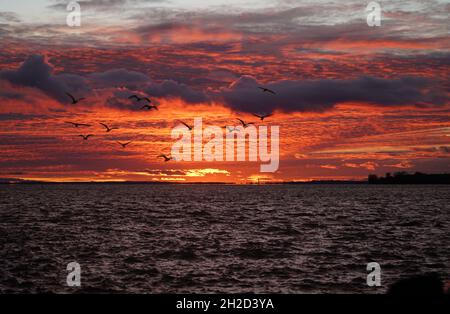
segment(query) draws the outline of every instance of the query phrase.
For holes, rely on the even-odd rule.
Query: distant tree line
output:
[[[428,174],[417,172],[413,174],[410,174],[406,172],[397,172],[393,174],[388,173],[383,177],[379,177],[374,174],[368,175],[368,183],[373,184],[450,184],[450,174]]]

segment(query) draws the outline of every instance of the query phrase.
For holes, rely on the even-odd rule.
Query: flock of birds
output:
[[[128,99],[137,101],[136,103],[146,102],[146,104],[140,108],[142,110],[159,110],[156,105],[152,105],[152,101],[147,97],[141,97],[135,94],[128,97]],[[80,123],[67,121],[66,124],[69,124],[76,128],[85,127],[91,127],[91,124]],[[82,101],[86,98],[77,98],[66,91],[66,95],[72,100],[72,104],[76,104]],[[104,127],[106,133],[110,133],[112,131],[120,128],[115,127],[111,127],[104,123],[98,123]],[[267,118],[272,116],[272,114],[252,114],[256,117],[263,121]],[[256,124],[253,122],[245,122],[244,120],[237,118],[244,129],[251,125]],[[174,160],[174,158],[165,154],[160,154],[157,158],[163,158],[165,162],[169,161]],[[277,94],[273,90],[263,87],[258,87],[262,92],[269,93],[275,95]],[[230,133],[239,131],[239,127],[224,126]],[[193,126],[186,123],[184,121],[178,120],[178,122],[184,125],[189,131],[193,131]],[[85,141],[94,136],[94,134],[89,134],[85,135],[81,134],[77,135]],[[127,142],[123,142],[117,141],[116,143],[120,145],[124,149],[133,142],[131,141]]]

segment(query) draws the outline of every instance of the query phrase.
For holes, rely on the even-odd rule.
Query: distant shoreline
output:
[[[359,185],[363,184],[378,185],[400,185],[441,184],[445,185],[450,184],[450,174],[445,173],[441,174],[428,174],[417,172],[413,174],[409,174],[405,172],[399,172],[392,174],[387,172],[385,177],[370,174],[366,180],[322,180],[300,181],[278,181],[248,182],[244,183],[214,182],[178,182],[148,181],[76,181],[60,182],[29,180],[17,178],[0,178],[0,184],[47,184],[51,185],[60,184],[92,184],[97,185],[101,184],[118,185],[146,184],[147,185],[319,185],[323,184],[330,185],[338,185],[342,184],[349,185]]]
[[[377,185],[448,185],[450,182],[409,182],[387,183],[383,182],[377,183],[372,183],[368,181],[319,181],[297,182],[268,182],[257,184],[259,183],[239,183],[217,182],[159,182],[137,181],[129,181],[113,182],[109,181],[95,182],[88,181],[82,182],[59,182],[37,181],[12,181],[8,182],[4,181],[0,181],[0,185],[221,185],[244,186],[285,185],[372,185],[370,186]]]
[[[368,184],[368,181],[319,181],[297,182],[276,182],[246,183],[239,183],[217,182],[164,182],[142,181],[98,181],[66,182],[35,181],[9,181],[11,182],[0,181],[0,184],[13,185],[70,185],[81,184],[104,185],[237,185],[235,186],[244,185],[303,185],[326,184]]]

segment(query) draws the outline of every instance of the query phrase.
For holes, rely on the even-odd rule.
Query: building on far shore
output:
[[[368,175],[368,183],[371,184],[450,184],[450,174],[426,174],[418,172],[411,174],[404,172],[398,172],[393,174],[389,173],[386,173],[385,177],[379,177],[374,174]]]

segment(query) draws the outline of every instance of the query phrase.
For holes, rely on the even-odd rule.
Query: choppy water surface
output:
[[[281,293],[377,293],[384,292],[389,284],[402,277],[423,272],[436,271],[448,278],[450,250],[449,243],[450,207],[448,186],[374,186],[362,185],[272,186],[178,185],[81,185],[0,185],[0,291],[4,293],[77,292],[174,293],[230,292]],[[377,289],[366,287],[366,265],[373,260],[382,266],[382,287]],[[82,270],[82,288],[66,288],[67,264],[73,261],[80,263]]]

